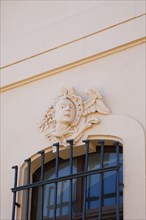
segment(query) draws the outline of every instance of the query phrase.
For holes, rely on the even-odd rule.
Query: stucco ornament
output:
[[[88,99],[84,102],[81,97],[77,95],[74,89],[73,88],[69,89],[63,88],[59,95],[56,99],[54,105],[49,107],[47,112],[40,126],[41,130],[44,134],[49,140],[51,145],[52,144],[58,142],[63,146],[67,146],[66,140],[70,139],[74,139],[74,143],[76,143],[82,136],[85,130],[91,128],[94,124],[98,124],[100,121],[98,117],[98,114],[109,114],[110,110],[108,109],[104,103],[100,94],[97,90],[89,89],[87,95],[88,93]]]

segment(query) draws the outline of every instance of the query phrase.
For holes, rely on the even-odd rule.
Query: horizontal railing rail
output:
[[[14,192],[15,192],[28,189],[36,187],[43,186],[49,184],[60,182],[68,180],[76,179],[77,178],[84,177],[97,174],[102,173],[108,172],[116,170],[119,170],[120,168],[120,166],[114,166],[105,168],[99,169],[97,169],[89,171],[81,172],[75,174],[67,175],[62,177],[54,178],[55,179],[41,181],[29,184],[17,187],[11,189],[13,193]]]

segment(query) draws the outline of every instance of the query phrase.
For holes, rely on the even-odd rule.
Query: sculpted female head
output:
[[[73,88],[71,89],[63,89],[60,93],[60,94],[56,99],[53,105],[49,107],[47,112],[41,125],[41,129],[46,132],[45,135],[49,137],[58,136],[63,136],[63,134],[68,134],[72,132],[74,132],[74,127],[78,124],[82,114],[83,110],[83,105],[81,97],[76,95],[76,94]]]
[[[75,119],[76,113],[76,109],[74,104],[70,99],[66,98],[63,98],[59,100],[55,106],[55,116],[56,126],[58,125],[62,126],[60,125],[66,125],[66,127],[67,127],[71,125]]]

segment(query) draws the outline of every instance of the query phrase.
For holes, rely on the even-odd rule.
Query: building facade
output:
[[[10,168],[18,164],[18,185],[26,185],[26,178],[27,163],[23,161],[31,157],[32,165],[30,175],[31,182],[34,173],[40,168],[40,155],[36,153],[44,149],[46,153],[45,164],[55,158],[56,153],[51,143],[59,141],[61,139],[51,139],[47,137],[59,138],[59,134],[51,133],[57,132],[57,128],[53,126],[53,130],[46,130],[45,136],[40,128],[43,119],[50,106],[57,102],[56,97],[61,96],[62,88],[68,89],[74,88],[76,95],[82,100],[84,111],[88,99],[87,90],[96,91],[97,100],[101,99],[103,103],[102,107],[87,114],[97,114],[100,124],[93,117],[88,128],[85,124],[80,122],[83,115],[75,111],[76,124],[72,125],[72,129],[79,128],[80,134],[74,148],[76,156],[83,156],[81,140],[87,139],[94,143],[99,140],[104,140],[107,146],[110,141],[119,141],[122,147],[123,157],[123,220],[146,220],[146,178],[145,123],[145,1],[132,1],[87,1],[54,2],[46,1],[26,2],[10,1],[2,2],[2,25],[3,31],[1,49],[2,53],[1,66],[1,172],[1,214],[0,219],[11,219],[12,212],[13,194],[11,190],[14,184],[14,171]],[[17,202],[21,206],[16,208],[15,215],[16,219],[24,219],[26,195],[20,190],[17,194]],[[68,158],[68,148],[63,142],[60,151],[61,158]],[[31,213],[33,195],[31,191],[28,217],[32,220]],[[65,140],[69,138],[77,138],[77,132],[73,137],[65,132]],[[95,97],[92,92],[91,97]],[[108,113],[105,108],[109,109]]]

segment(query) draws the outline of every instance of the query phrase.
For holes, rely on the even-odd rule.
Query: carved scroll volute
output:
[[[58,142],[63,146],[67,146],[66,140],[69,139],[74,139],[74,143],[80,140],[86,130],[91,128],[95,124],[101,123],[98,117],[98,114],[109,114],[110,112],[109,108],[106,107],[99,92],[92,89],[89,89],[87,95],[88,93],[88,99],[84,102],[81,97],[77,95],[74,89],[73,88],[69,89],[66,89],[64,87],[55,101],[55,104],[49,107],[47,112],[40,126],[41,130],[46,137],[48,138],[50,146],[54,143]]]

